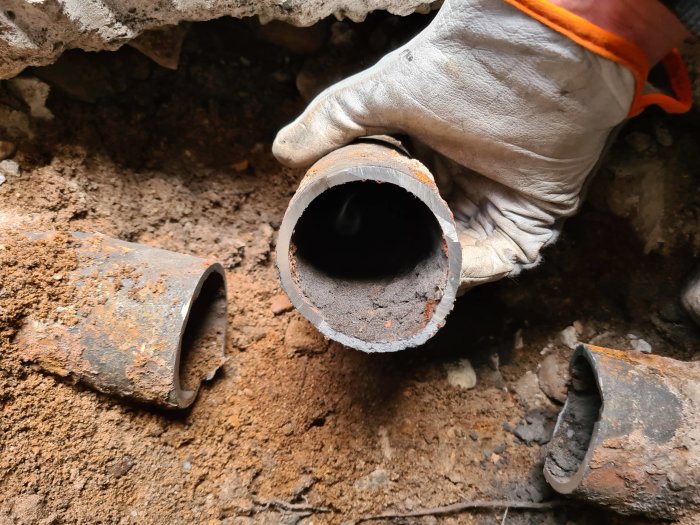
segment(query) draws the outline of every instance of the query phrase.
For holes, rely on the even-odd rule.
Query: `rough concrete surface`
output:
[[[52,63],[64,50],[76,48],[92,51],[117,49],[146,30],[188,21],[202,21],[227,16],[240,18],[258,16],[262,22],[280,20],[306,27],[330,15],[359,21],[374,10],[385,10],[398,15],[407,15],[416,11],[429,12],[431,2],[416,0],[255,0],[181,0],[170,2],[145,2],[138,0],[64,0],[4,0],[0,6],[0,79],[12,77],[28,66]]]

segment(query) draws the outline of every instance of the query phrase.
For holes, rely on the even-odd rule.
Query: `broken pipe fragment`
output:
[[[109,238],[99,234],[73,233],[70,245],[75,252],[76,268],[64,276],[56,276],[73,289],[75,300],[67,306],[62,306],[59,321],[28,317],[16,339],[21,358],[40,369],[89,386],[101,392],[167,408],[185,408],[194,402],[202,380],[209,380],[223,363],[227,318],[227,307],[224,271],[220,264],[200,258]],[[40,233],[30,237],[44,239],[56,234]]]
[[[622,514],[643,514],[653,518],[674,519],[700,510],[700,362],[684,362],[633,351],[625,352],[580,344],[571,360],[571,381],[567,400],[559,416],[552,440],[548,446],[544,469],[545,478],[556,491],[610,508]]]
[[[423,344],[439,330],[453,306],[458,288],[461,264],[461,250],[452,213],[441,197],[433,178],[425,166],[404,154],[400,147],[375,139],[344,147],[325,156],[309,169],[289,205],[280,228],[277,244],[277,262],[282,286],[297,309],[327,337],[347,346],[367,352],[395,351]]]

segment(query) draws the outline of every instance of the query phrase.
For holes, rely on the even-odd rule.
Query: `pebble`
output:
[[[545,407],[551,404],[540,388],[539,381],[537,375],[531,371],[527,371],[514,385],[514,389],[521,401],[528,409]]]
[[[633,334],[628,334],[628,337],[634,350],[644,353],[648,354],[652,354],[652,346],[648,342],[641,338]]]
[[[475,387],[477,383],[477,377],[472,365],[468,359],[461,359],[455,363],[454,363],[447,366],[447,382],[451,385],[466,389],[470,389]]]
[[[568,382],[570,377],[569,370],[569,361],[567,357],[558,352],[547,355],[541,364],[538,374],[539,387],[547,396],[561,403],[565,403],[568,393]]]
[[[365,477],[359,480],[355,483],[355,487],[359,489],[365,490],[370,489],[375,489],[389,482],[389,475],[388,471],[384,469],[378,468]]]
[[[575,349],[578,344],[579,344],[577,331],[575,326],[569,326],[560,332],[560,340],[563,344],[572,349]]]
[[[293,310],[293,305],[286,294],[282,293],[273,297],[270,303],[271,312],[275,315],[279,315]]]
[[[6,177],[2,174],[0,172],[0,185],[4,184],[6,181]]]
[[[19,175],[19,165],[16,161],[12,160],[4,160],[0,162],[0,173],[7,175]]]
[[[552,433],[552,429],[548,427],[546,419],[544,415],[540,413],[535,413],[529,415],[516,426],[513,432],[516,436],[526,443],[535,442],[539,444],[544,444],[550,441]]]

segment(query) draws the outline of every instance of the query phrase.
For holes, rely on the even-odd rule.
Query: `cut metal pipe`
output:
[[[77,268],[61,279],[74,290],[75,302],[61,309],[60,321],[28,318],[15,340],[22,359],[42,370],[89,386],[104,393],[166,408],[186,408],[194,402],[202,380],[210,380],[223,363],[227,320],[227,306],[224,270],[220,264],[200,258],[109,238],[99,234],[73,233]],[[40,233],[29,236],[44,239],[54,234]]]
[[[551,486],[559,492],[610,508],[622,514],[643,514],[653,518],[676,519],[687,513],[700,512],[700,363],[680,361],[631,351],[625,352],[581,344],[574,353],[571,363],[571,381],[567,400],[559,416],[545,459],[544,474]]]
[[[309,169],[289,205],[281,225],[277,245],[277,262],[282,286],[297,309],[327,337],[344,345],[367,352],[390,352],[423,344],[441,328],[453,306],[458,288],[461,265],[461,250],[452,213],[440,195],[433,178],[425,166],[405,154],[397,147],[381,142],[361,142],[337,150],[324,157]]]

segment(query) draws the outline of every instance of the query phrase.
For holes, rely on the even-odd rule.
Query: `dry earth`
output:
[[[569,222],[559,243],[547,251],[544,265],[516,279],[481,287],[461,299],[443,331],[428,346],[391,355],[366,355],[324,341],[298,314],[285,308],[272,260],[277,228],[302,173],[279,167],[269,152],[274,133],[304,107],[296,83],[307,94],[319,81],[368,64],[426,21],[373,14],[365,24],[335,23],[293,33],[284,47],[271,43],[253,22],[228,19],[191,25],[178,71],[162,69],[130,47],[114,53],[67,52],[54,66],[25,72],[52,85],[46,105],[55,118],[22,120],[28,109],[11,84],[2,86],[0,102],[18,118],[0,124],[6,181],[0,187],[1,224],[28,229],[84,230],[221,260],[227,269],[230,303],[229,360],[189,411],[176,414],[125,404],[23,366],[12,344],[4,341],[0,357],[0,524],[126,523],[155,524],[351,523],[361,516],[390,510],[409,511],[471,499],[554,500],[541,475],[542,449],[560,406],[542,393],[537,371],[547,354],[565,359],[574,338],[628,350],[642,338],[659,354],[687,360],[699,357],[700,337],[678,306],[678,292],[698,257],[700,119],[697,113],[673,118],[652,110],[624,129],[581,214]],[[554,512],[509,512],[505,524],[645,523],[585,507],[568,506]],[[503,511],[486,511],[404,521],[423,524],[502,523]],[[545,390],[556,397],[565,379],[550,370],[559,360],[550,358],[542,375]],[[469,390],[470,373],[465,358],[473,363],[478,383]]]

